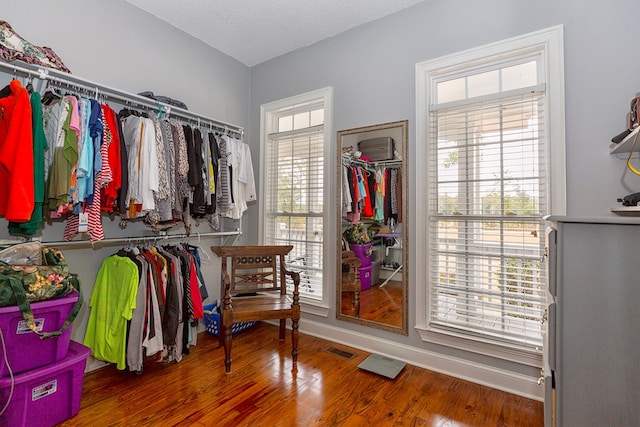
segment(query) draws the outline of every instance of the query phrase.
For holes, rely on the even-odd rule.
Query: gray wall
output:
[[[586,3],[579,0],[542,0],[533,2],[521,0],[460,0],[453,2],[445,0],[428,0],[404,11],[256,66],[252,70],[250,135],[259,135],[260,104],[328,86],[334,87],[334,131],[404,119],[410,120],[409,157],[409,192],[416,195],[415,172],[421,165],[415,157],[415,131],[415,63],[560,24],[564,26],[567,177],[567,214],[592,216],[611,215],[609,209],[617,205],[616,198],[632,191],[640,191],[640,178],[625,172],[625,162],[607,153],[611,137],[624,129],[629,102],[639,89],[640,56],[633,54],[639,4],[636,0],[619,0]],[[508,362],[495,360],[423,343],[414,331],[416,282],[424,283],[425,278],[417,278],[410,268],[409,319],[410,335],[403,337],[337,321],[333,311],[327,319],[306,315],[310,319],[358,332],[367,333],[410,346],[480,364],[485,364],[533,376],[539,372]],[[414,226],[422,215],[410,201],[410,224]],[[250,225],[257,227],[257,213],[252,210]],[[410,242],[410,254],[415,252],[416,242]],[[421,263],[410,256],[411,266]]]
[[[250,92],[250,69],[243,64],[122,0],[101,1],[97,0],[22,0],[18,2],[3,1],[0,18],[10,23],[14,30],[33,44],[51,47],[60,57],[73,74],[113,87],[135,93],[147,90],[184,101],[191,111],[246,127]]]
[[[0,13],[0,19],[7,21],[17,33],[33,44],[48,46],[56,52],[73,74],[100,84],[134,93],[148,90],[183,101],[191,111],[222,121],[247,128],[249,115],[250,85],[250,69],[241,63],[121,0],[100,1],[96,0],[22,0],[3,3]],[[79,273],[84,298],[89,299],[95,277],[103,259],[116,251],[118,247],[97,244],[94,249],[89,245],[80,248],[62,247],[73,272]],[[207,247],[222,243],[217,239],[201,239],[201,245],[210,261],[204,260],[204,272],[210,279],[207,283],[210,295],[216,298],[219,294],[219,266]],[[152,235],[152,231],[141,224],[130,224],[124,231],[118,227],[119,217],[114,220],[103,217],[106,238]],[[45,225],[42,237],[43,241],[61,241],[64,228],[63,222]],[[89,309],[86,303],[74,325],[73,339],[83,341]],[[193,228],[193,233],[213,231],[205,223]],[[6,237],[6,223],[3,219],[0,223],[0,238]],[[12,76],[0,72],[0,83],[4,86]],[[183,227],[178,227],[170,233],[184,233]]]

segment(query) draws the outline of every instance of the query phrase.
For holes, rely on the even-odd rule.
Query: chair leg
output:
[[[285,340],[286,328],[286,319],[280,319],[279,335],[279,339],[280,341],[284,341]]]
[[[359,291],[355,291],[354,294],[354,305],[355,315],[356,317],[360,317],[360,293]]]
[[[299,319],[292,319],[292,361],[294,370],[297,371],[298,344],[299,338],[299,330],[298,332],[299,324]]]
[[[224,335],[224,342],[225,364],[225,373],[230,375],[231,371],[231,364],[232,360],[231,356],[232,342],[232,326],[227,327],[225,326],[221,332],[221,335]]]

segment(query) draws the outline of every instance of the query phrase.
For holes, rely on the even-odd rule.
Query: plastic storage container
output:
[[[362,267],[366,267],[371,265],[372,257],[371,251],[372,243],[367,243],[365,244],[349,244],[350,249],[358,259],[360,259]]]
[[[377,284],[380,280],[380,268],[382,264],[382,261],[374,261],[372,263],[371,284],[372,286]]]
[[[360,280],[361,286],[361,290],[367,290],[371,288],[372,272],[373,267],[374,266],[370,265],[368,266],[359,268]]]
[[[68,351],[72,328],[68,328],[58,337],[42,339],[28,328],[17,306],[0,307],[0,326],[4,339],[5,344],[4,348],[0,348],[0,378],[8,376],[9,370],[3,357],[5,352],[11,369],[14,375],[56,362],[66,357]],[[74,292],[64,297],[40,302],[36,302],[31,304],[35,322],[38,329],[44,332],[50,332],[58,330],[64,323],[78,299],[78,294]]]
[[[220,315],[217,311],[217,304],[211,304],[203,306],[206,331],[210,334],[215,336],[219,336],[220,332]],[[250,321],[248,322],[237,322],[233,323],[232,328],[232,334],[236,334],[244,331],[256,325],[257,321]]]
[[[13,377],[14,386],[13,395],[5,413],[0,418],[0,425],[15,427],[44,427],[53,426],[74,416],[79,412],[86,361],[91,352],[89,348],[83,345],[72,341],[69,346],[67,356],[60,361]],[[4,406],[11,394],[11,378],[5,378],[0,381],[0,406]]]

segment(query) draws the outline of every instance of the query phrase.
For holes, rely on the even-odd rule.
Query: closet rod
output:
[[[122,238],[107,238],[94,242],[87,240],[55,241],[41,241],[43,245],[56,247],[61,246],[94,246],[99,244],[110,245],[117,245],[129,243],[149,242],[153,241],[158,242],[166,240],[196,238],[199,240],[203,237],[212,237],[239,236],[243,232],[239,230],[234,231],[220,232],[190,233],[190,235],[184,234],[169,234],[153,236],[124,237]]]
[[[132,93],[117,89],[104,85],[95,83],[89,80],[56,70],[38,65],[23,63],[16,65],[0,61],[0,68],[11,72],[15,75],[20,72],[25,77],[29,77],[52,81],[81,87],[91,91],[95,91],[104,96],[116,100],[125,102],[130,101],[152,108],[157,109],[161,107],[165,113],[183,118],[187,120],[195,120],[204,125],[211,124],[222,130],[223,129],[238,133],[241,135],[244,133],[244,128],[239,126],[220,121],[212,118],[191,112],[182,108],[161,102]]]
[[[359,165],[365,168],[371,168],[371,166],[376,167],[381,166],[389,168],[400,168],[402,165],[402,160],[396,159],[392,160],[376,161],[369,162],[362,160],[343,155],[342,158],[342,164],[347,165],[354,164]]]

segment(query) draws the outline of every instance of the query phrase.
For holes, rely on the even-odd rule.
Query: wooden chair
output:
[[[342,272],[340,286],[341,293],[349,293],[351,298],[351,306],[356,317],[360,317],[360,300],[361,284],[359,278],[359,267],[361,266],[361,262],[352,251],[343,250],[341,259],[342,267]]]
[[[292,353],[293,371],[297,372],[298,338],[298,331],[300,315],[299,296],[299,287],[300,277],[299,273],[286,270],[285,257],[294,247],[290,246],[214,246],[210,248],[221,260],[221,291],[222,301],[220,309],[221,319],[220,338],[225,354],[225,370],[227,374],[231,372],[232,324],[236,322],[280,319],[279,340],[285,340],[286,319],[292,319]],[[287,277],[292,278],[293,290],[291,296],[287,295],[286,282]]]

